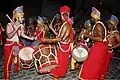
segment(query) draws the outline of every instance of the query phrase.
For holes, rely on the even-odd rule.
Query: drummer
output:
[[[51,71],[51,75],[55,76],[54,77],[54,80],[58,80],[60,76],[61,77],[65,77],[67,71],[69,59],[69,55],[71,52],[71,48],[70,43],[72,38],[70,37],[72,37],[71,34],[72,36],[71,29],[72,31],[71,23],[72,25],[71,21],[72,22],[69,18],[70,12],[70,8],[67,6],[62,6],[60,9],[60,11],[62,19],[63,24],[62,25],[59,31],[59,35],[57,32],[56,32],[57,34],[56,35],[58,34],[58,36],[55,37],[57,38],[51,39],[45,39],[45,38],[41,40],[44,42],[50,43],[54,42],[58,42],[59,45],[57,51],[58,62],[58,66],[52,70]],[[53,25],[49,26],[52,27],[52,26]]]
[[[103,66],[105,57],[106,57],[107,52],[108,48],[106,40],[106,30],[107,32],[106,28],[103,23],[99,21],[100,19],[100,17],[101,13],[94,7],[92,7],[91,18],[92,16],[92,21],[96,23],[95,24],[93,27],[92,32],[92,36],[87,34],[84,35],[84,37],[90,38],[93,42],[94,40],[94,46],[93,44],[89,51],[89,55],[87,60],[85,61],[84,62],[81,68],[80,73],[79,75],[80,79],[100,79],[102,74],[101,73]]]
[[[36,46],[41,44],[41,42],[42,44],[41,39],[45,37],[46,33],[46,31],[48,31],[49,30],[47,26],[47,25],[44,24],[44,21],[42,17],[38,16],[37,19],[37,26],[35,30],[34,37],[35,35],[35,40],[37,40],[33,42],[32,45],[36,45]]]
[[[108,29],[108,32],[107,30],[108,34],[107,33],[108,46],[109,48],[108,53],[105,60],[105,64],[103,69],[103,73],[102,77],[104,78],[106,76],[110,62],[111,58],[115,55],[115,50],[113,49],[116,49],[120,47],[120,36],[119,32],[116,28],[119,21],[118,19],[115,15],[111,15],[110,20],[108,20],[108,27],[107,25]]]
[[[18,53],[20,49],[22,46],[20,43],[19,37],[21,36],[28,39],[33,40],[35,39],[33,37],[29,37],[24,34],[24,17],[23,19],[24,15],[23,10],[23,6],[19,6],[21,7],[17,7],[13,12],[13,21],[10,22],[12,23],[8,23],[6,28],[7,40],[4,46],[4,54],[5,52],[4,57],[4,79],[7,80],[10,78],[10,70],[12,66],[14,69],[14,73],[17,73],[20,69],[18,58]]]
[[[76,44],[78,45],[82,44],[81,43],[86,45],[86,46],[90,47],[90,45],[89,42],[90,44],[90,39],[89,38],[85,39],[87,38],[83,38],[83,36],[85,33],[89,35],[91,35],[91,29],[92,27],[90,21],[91,20],[87,20],[84,24],[84,26],[78,37],[79,42]],[[83,62],[77,62],[72,56],[71,61],[71,68],[72,70],[79,69],[80,69],[80,67]]]

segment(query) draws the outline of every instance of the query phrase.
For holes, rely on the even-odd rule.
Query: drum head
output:
[[[19,52],[19,57],[24,60],[29,60],[33,59],[32,56],[32,55],[34,51],[34,49],[30,47],[24,47],[26,48],[22,48]]]
[[[87,59],[88,55],[88,51],[85,47],[81,46],[77,46],[73,49],[72,54],[73,58],[74,58],[79,62],[81,62]]]

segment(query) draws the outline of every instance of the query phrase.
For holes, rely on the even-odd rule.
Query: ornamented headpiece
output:
[[[92,9],[91,16],[96,19],[100,20],[100,15],[101,15],[100,11],[99,11],[94,7],[92,7]]]
[[[115,26],[117,25],[119,21],[117,17],[115,15],[111,15],[110,20],[107,20]]]
[[[91,28],[91,24],[90,20],[87,20],[84,25],[90,26]]]
[[[24,16],[23,10],[23,6],[19,6],[21,7],[17,7],[13,12],[13,18],[22,17]]]
[[[39,16],[38,17],[37,21],[40,22],[44,22],[42,18]]]
[[[55,15],[56,19],[60,19],[60,15],[58,14]]]

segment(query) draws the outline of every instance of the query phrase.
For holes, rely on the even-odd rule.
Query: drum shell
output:
[[[47,73],[51,71],[49,70],[51,70],[56,67],[57,67],[58,64],[57,55],[56,51],[55,46],[51,45],[42,45],[44,46],[40,46],[40,48],[36,49],[35,50],[33,54],[34,63],[37,71],[39,73]],[[52,47],[52,50],[51,51],[53,52],[51,53],[50,51],[49,53],[49,51]],[[54,55],[52,57],[51,59],[50,55],[51,57],[51,54]],[[54,51],[52,51],[53,50],[54,48]],[[55,54],[53,54],[52,54],[52,53],[54,53]],[[46,52],[47,50],[48,52]]]
[[[32,55],[34,51],[35,50],[31,47],[23,47],[19,52],[19,58],[20,66],[25,69],[29,69],[33,67],[34,65]],[[25,59],[24,60],[25,56],[24,58],[20,55],[24,54],[24,57],[26,53],[27,58],[28,57],[31,56],[31,58],[29,59]],[[31,53],[28,53],[31,55],[27,55],[27,52],[25,52],[26,50]]]

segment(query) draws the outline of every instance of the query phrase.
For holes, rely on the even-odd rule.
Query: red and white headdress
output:
[[[66,13],[69,15],[70,13],[70,8],[67,6],[63,6],[61,7],[60,8],[60,12],[61,14]]]

